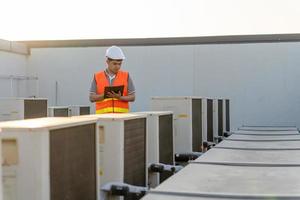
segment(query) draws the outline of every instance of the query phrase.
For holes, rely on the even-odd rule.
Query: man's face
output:
[[[115,60],[107,59],[107,63],[109,71],[114,73],[115,75],[120,69],[122,64],[122,60]]]

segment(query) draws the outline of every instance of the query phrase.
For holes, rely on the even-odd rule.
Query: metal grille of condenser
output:
[[[227,99],[225,100],[226,110],[225,108],[226,112],[226,131],[230,131],[230,103],[229,99]]]
[[[140,119],[134,119],[125,121],[124,134],[124,182],[128,184],[139,186],[145,186],[146,182],[146,121],[145,117]]]
[[[169,115],[165,115],[159,116],[159,162],[165,164],[173,165],[174,163],[173,141],[173,115],[171,114]],[[160,175],[160,183],[161,183],[168,178],[174,174],[171,172],[162,172]]]
[[[192,102],[192,147],[193,145],[192,150],[195,152],[199,152],[201,151],[202,139],[202,103],[201,99],[193,99]]]
[[[29,119],[36,118],[47,117],[47,108],[48,110],[47,104],[47,100],[45,99],[25,99],[24,102],[24,119]]]
[[[54,108],[53,113],[55,118],[56,117],[68,117],[69,115],[69,109],[67,108]]]
[[[80,109],[80,115],[89,115],[90,113],[90,107],[88,106],[81,106]]]
[[[87,124],[89,125],[75,126],[75,127],[59,129],[50,131],[50,188],[51,200],[60,200],[64,199],[81,200],[96,200],[97,196],[96,191],[99,188],[96,188],[96,157],[95,124]]]
[[[213,142],[213,100],[211,99],[207,99],[207,139],[209,142]]]
[[[223,101],[224,100],[220,99],[218,101],[218,134],[219,136],[223,136]]]

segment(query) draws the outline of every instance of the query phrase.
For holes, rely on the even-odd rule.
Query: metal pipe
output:
[[[11,85],[11,97],[13,97],[13,79],[12,78],[10,79]]]
[[[136,186],[128,184],[121,182],[110,182],[108,183],[107,183],[101,187],[101,190],[108,193],[109,195],[116,196],[125,196],[125,197],[130,194],[135,194],[137,198],[138,197],[140,198],[145,195],[145,194],[148,190],[148,188],[146,187]]]
[[[38,77],[30,76],[25,76],[9,75],[0,75],[0,79],[5,80],[9,80],[10,82],[10,96],[13,97],[14,97],[14,80],[18,80],[16,81],[23,80],[36,80],[38,84]],[[16,96],[20,95],[19,94],[19,91],[18,90]],[[37,86],[37,96],[38,94],[38,85]],[[28,82],[27,84],[27,91],[28,89]],[[18,84],[17,85],[18,87]]]
[[[55,104],[57,107],[58,103],[58,81],[56,81],[55,84]]]
[[[32,76],[24,76],[10,75],[0,75],[0,79],[7,79],[22,80],[38,80],[38,77]]]
[[[39,95],[39,81],[40,80],[36,79],[36,96],[38,99]]]

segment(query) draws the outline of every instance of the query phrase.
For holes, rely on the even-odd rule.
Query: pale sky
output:
[[[283,33],[300,33],[300,0],[105,0],[4,0],[0,0],[0,39],[13,40],[46,40],[69,39],[97,39],[120,38],[145,38],[168,37],[209,36],[228,35],[276,34]]]

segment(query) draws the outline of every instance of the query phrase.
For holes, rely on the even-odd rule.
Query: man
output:
[[[91,85],[89,98],[91,102],[96,102],[96,114],[111,113],[120,113],[129,112],[129,102],[133,102],[135,99],[135,88],[132,80],[130,77],[128,72],[120,70],[123,61],[125,57],[120,47],[112,46],[106,50],[106,62],[107,68],[103,71],[95,73],[94,78]],[[104,91],[106,86],[124,86],[123,94],[122,92],[116,93],[112,91],[107,93],[106,96],[109,98],[104,98]]]

